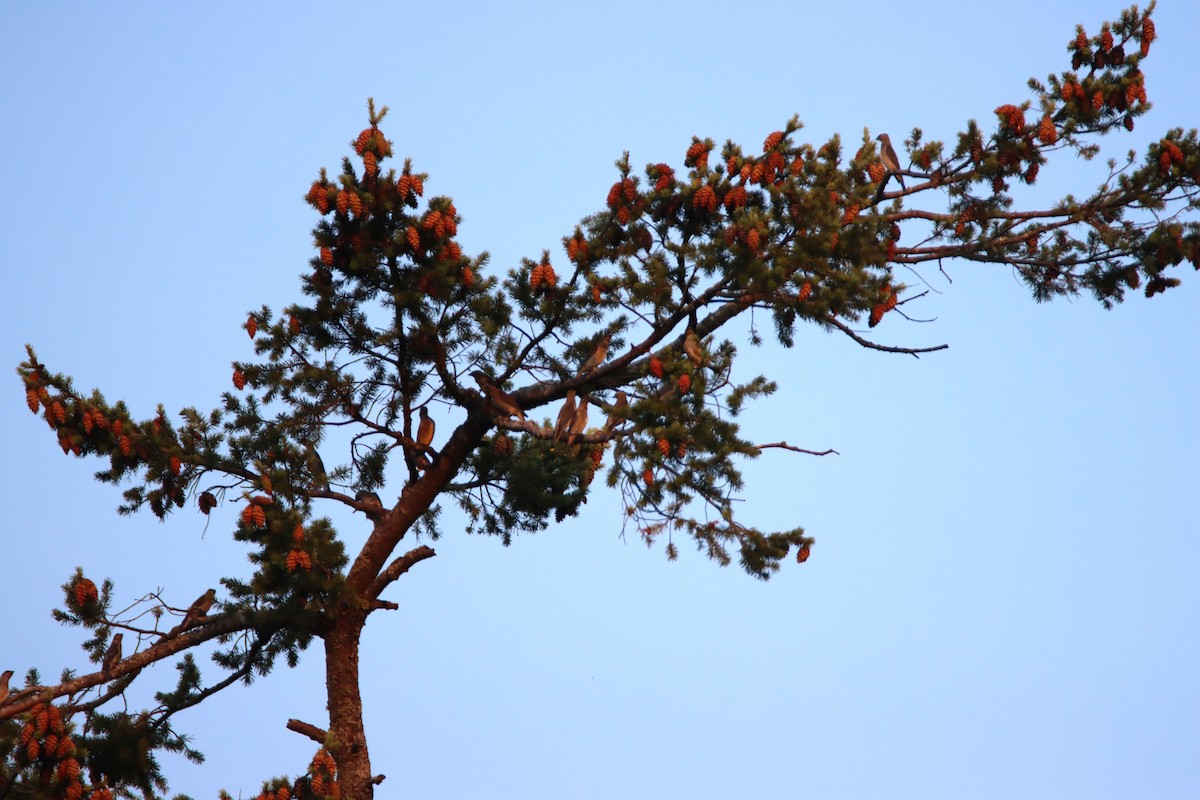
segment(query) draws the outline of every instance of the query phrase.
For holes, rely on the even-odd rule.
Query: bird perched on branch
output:
[[[115,633],[108,648],[105,652],[102,661],[102,675],[109,678],[115,666],[121,661],[122,655],[122,647],[123,633]]]
[[[575,390],[569,390],[557,418],[552,437],[552,441],[561,443],[567,434],[574,419],[576,407],[576,394]]]
[[[683,345],[684,352],[691,361],[697,366],[702,366],[705,359],[702,345],[698,336],[694,329],[689,327],[686,333]]]
[[[585,360],[581,366],[578,375],[582,375],[595,369],[605,360],[609,346],[611,342],[612,334],[604,334],[591,353]]]
[[[580,435],[586,430],[588,415],[588,397],[581,397],[569,427],[568,444],[574,447]]]
[[[619,389],[616,395],[616,400],[607,418],[604,429],[606,433],[610,433],[616,426],[620,424],[623,420],[619,413],[629,407],[628,397],[625,391]]]
[[[480,370],[476,370],[470,374],[476,381],[490,405],[508,416],[514,416],[525,421],[525,414],[515,398],[498,387],[487,374]]]
[[[329,485],[328,480],[323,462],[320,456],[312,442],[307,440],[302,442],[305,454],[305,465],[313,481],[314,487],[320,489],[328,489]]]
[[[887,133],[882,133],[875,138],[881,142],[880,151],[880,155],[882,163],[889,173],[881,184],[879,192],[881,193],[891,174],[895,174],[901,185],[902,189],[906,189],[903,177],[900,173],[900,163],[896,152]]]
[[[416,440],[417,444],[422,448],[429,448],[435,433],[435,422],[428,414],[427,407],[423,406],[420,409],[420,418]],[[423,470],[429,467],[430,461],[423,449],[418,453],[416,465],[418,470]]]
[[[9,684],[13,671],[11,670],[7,670],[0,674],[0,703],[3,703],[9,694]]]
[[[208,614],[214,603],[216,589],[210,588],[193,603],[186,611],[183,620],[171,631],[172,635],[185,631]]]
[[[377,522],[383,517],[384,507],[382,502],[379,496],[376,492],[367,490],[358,490],[355,495],[355,499],[368,508],[362,509],[371,522]]]

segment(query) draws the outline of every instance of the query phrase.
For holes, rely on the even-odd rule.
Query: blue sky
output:
[[[811,560],[763,584],[683,547],[678,563],[621,538],[617,498],[599,492],[580,518],[502,549],[498,541],[460,535],[449,510],[438,556],[402,578],[392,595],[402,610],[373,620],[364,641],[363,676],[372,759],[386,797],[1179,798],[1200,796],[1200,629],[1197,388],[1200,281],[1107,312],[1087,298],[1036,306],[1008,270],[950,262],[921,274],[937,290],[917,309],[935,324],[906,324],[893,314],[874,333],[890,343],[952,345],[920,360],[865,351],[846,338],[809,329],[792,349],[744,347],[739,374],[774,373],[782,388],[745,417],[749,438],[841,452],[822,460],[773,450],[746,467],[745,520],[769,529],[803,525],[818,539]],[[755,146],[797,112],[810,142],[922,128],[930,138],[951,139],[967,120],[1026,97],[1025,79],[1062,69],[1076,22],[1093,32],[1122,5],[1080,1],[962,4],[625,3],[588,6],[277,3],[190,5],[6,4],[0,8],[4,258],[0,351],[14,368],[30,341],[47,364],[150,417],[156,405],[213,407],[229,382],[229,362],[252,354],[242,325],[247,310],[297,300],[315,215],[300,199],[321,165],[335,170],[365,120],[367,96],[392,107],[384,131],[463,215],[459,239],[469,254],[487,249],[498,272],[550,246],[604,202],[617,157],[679,165],[692,134]],[[228,540],[234,513],[180,514],[167,523],[115,515],[118,492],[89,478],[99,464],[63,458],[45,424],[28,413],[15,375],[0,403],[7,448],[0,533],[1,668],[84,666],[76,634],[48,618],[73,567],[116,578],[119,606],[157,589],[183,606],[223,575],[249,573],[243,550]],[[319,651],[296,669],[226,693],[181,722],[209,763],[166,762],[173,790],[211,799],[220,787],[253,796],[263,778],[303,770],[313,746],[282,727],[290,716],[325,723]],[[1108,157],[1196,123],[1196,4],[1165,0],[1156,15],[1160,37],[1144,67],[1153,108],[1132,134],[1103,141]],[[1103,179],[1103,163],[1066,160],[1042,168],[1039,198],[1086,192]],[[362,520],[330,508],[351,548],[365,537]],[[169,686],[174,672],[164,663],[142,679]]]

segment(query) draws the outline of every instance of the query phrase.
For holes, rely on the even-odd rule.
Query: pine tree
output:
[[[1151,297],[1179,284],[1169,271],[1185,261],[1200,267],[1200,225],[1182,218],[1195,208],[1200,156],[1196,131],[1171,130],[1139,160],[1131,156],[1097,192],[1041,210],[1016,208],[1009,189],[1033,182],[1054,153],[1095,156],[1097,136],[1133,125],[1148,106],[1140,65],[1155,37],[1150,7],[1133,8],[1090,38],[1081,28],[1070,44],[1071,70],[1030,84],[1033,100],[1000,105],[987,123],[970,122],[954,143],[929,141],[915,128],[894,165],[866,131],[853,155],[838,136],[818,146],[799,141],[796,117],[751,149],[694,137],[679,168],[656,162],[637,175],[626,154],[602,207],[563,238],[563,252],[546,250],[503,276],[490,273],[486,254],[468,256],[456,241],[461,218],[450,196],[426,196],[427,177],[406,160],[399,167],[381,126],[388,111],[368,103],[368,122],[335,177],[322,170],[303,198],[316,210],[315,254],[302,280],[306,301],[275,311],[263,305],[245,320],[256,358],[236,362],[221,407],[140,418],[96,391],[86,395],[38,360],[32,348],[19,368],[28,407],[48,423],[64,453],[108,460],[99,480],[124,485],[122,514],[148,509],[159,518],[194,504],[203,515],[226,502],[241,510],[234,537],[251,547],[252,575],[220,577],[220,591],[174,605],[152,596],[136,609],[114,612],[112,583],[97,585],[79,569],[66,583],[58,620],[91,633],[82,646],[98,669],[43,686],[35,672],[0,702],[0,780],[32,796],[101,798],[124,792],[154,797],[167,790],[154,753],[164,750],[201,758],[174,727],[174,715],[237,681],[268,673],[281,655],[291,665],[317,640],[324,646],[330,716],[327,728],[295,720],[290,726],[320,746],[303,777],[268,781],[260,797],[371,797],[374,789],[357,675],[360,634],[373,612],[397,607],[384,597],[389,585],[435,553],[442,501],[464,510],[469,531],[510,539],[580,514],[599,472],[622,497],[628,524],[672,559],[688,539],[722,566],[736,559],[748,574],[766,580],[790,557],[807,561],[815,543],[803,528],[764,532],[739,522],[733,503],[743,481],[737,464],[771,446],[744,439],[735,420],[750,402],[775,390],[768,375],[734,382],[735,343],[721,336],[726,323],[746,313],[770,314],[778,343],[790,348],[801,322],[840,332],[862,347],[913,355],[941,349],[888,346],[865,333],[901,316],[922,294],[900,281],[900,267],[956,258],[1007,266],[1024,280],[1037,301],[1088,293],[1109,308],[1133,289]],[[102,711],[147,665],[180,654],[178,684],[140,714]],[[319,509],[334,503],[360,511],[370,535],[356,553]],[[206,685],[189,650],[215,639],[225,679]],[[349,441],[345,463],[325,462],[333,439]],[[137,621],[149,609],[154,625]]]

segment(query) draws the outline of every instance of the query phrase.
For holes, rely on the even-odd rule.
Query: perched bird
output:
[[[525,421],[525,414],[516,399],[493,383],[491,378],[481,370],[476,370],[470,374],[475,379],[484,395],[493,407],[509,416],[514,416]]]
[[[117,664],[121,661],[122,655],[122,645],[123,633],[114,634],[110,644],[104,654],[102,662],[102,674],[106,677],[111,676],[112,671]]]
[[[9,684],[13,671],[11,670],[7,670],[0,674],[0,703],[3,703],[9,694]]]
[[[705,360],[702,346],[699,338],[694,329],[689,327],[686,333],[683,346],[684,351],[688,358],[697,366],[701,366]]]
[[[428,448],[433,439],[435,432],[435,422],[428,414],[427,407],[423,406],[420,409],[420,419],[417,434],[416,441],[419,446],[423,448]],[[426,469],[429,465],[429,460],[424,451],[418,453],[417,461],[416,465],[419,471]]]
[[[314,488],[323,489],[328,489],[329,485],[328,480],[323,462],[319,454],[316,450],[312,442],[306,440],[302,443],[305,453],[305,464],[312,478]]]
[[[568,444],[574,446],[578,438],[586,429],[588,416],[588,397],[581,398],[575,411],[569,427]]]
[[[574,419],[576,408],[576,394],[575,390],[569,390],[557,418],[552,437],[552,441],[557,442],[561,442],[567,434]]]
[[[619,425],[623,420],[619,413],[629,407],[628,397],[625,391],[619,390],[616,396],[616,400],[607,418],[604,429],[606,433],[609,433]]]
[[[578,374],[582,375],[595,369],[605,360],[612,336],[611,333],[603,336],[581,366]]]
[[[183,632],[207,615],[214,603],[216,590],[211,587],[193,603],[186,611],[182,622],[172,630],[172,634]]]
[[[901,185],[902,189],[906,189],[903,177],[900,173],[900,164],[899,159],[887,133],[882,133],[875,138],[881,142],[880,151],[881,161],[890,174],[895,174]],[[888,177],[885,177],[880,189],[887,183]]]
[[[380,498],[376,492],[367,490],[358,490],[355,495],[355,499],[364,505],[369,507],[369,509],[363,509],[365,514],[373,522],[377,522],[382,518],[384,511],[384,507]]]

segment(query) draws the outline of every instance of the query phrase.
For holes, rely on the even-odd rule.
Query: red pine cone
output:
[[[247,320],[245,327],[251,339],[255,337],[257,330],[257,320],[251,315]]]
[[[242,390],[246,384],[246,379],[241,370],[235,368],[233,375],[233,383],[238,390]],[[114,425],[114,426],[121,421],[118,420]]]
[[[766,137],[763,146],[763,152],[766,153],[776,147],[782,140],[784,135],[782,131],[774,131]]]
[[[656,356],[651,356],[649,360],[649,371],[657,378],[661,379],[664,373],[663,369],[663,365],[660,359]]]

